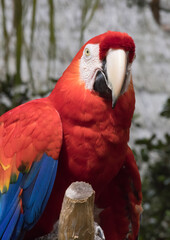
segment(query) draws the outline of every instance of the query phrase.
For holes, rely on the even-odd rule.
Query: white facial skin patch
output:
[[[87,44],[84,49],[83,54],[80,61],[80,74],[81,80],[85,82],[85,85],[87,89],[92,90],[93,88],[94,83],[96,74],[98,70],[102,68],[102,63],[99,58],[99,44]]]
[[[116,82],[119,87],[120,84],[120,89],[118,89],[118,95],[120,95],[125,94],[123,93],[127,91],[130,81],[131,77],[131,66],[132,64],[127,62],[128,56],[128,52],[125,53],[123,50],[116,50],[112,49],[107,53],[106,62],[106,68],[105,70],[109,71],[110,75],[109,75],[107,71],[108,83],[107,82],[108,86],[112,91],[116,89]],[[80,60],[80,77],[81,81],[85,82],[85,85],[86,89],[93,90],[93,88],[97,72],[98,72],[98,70],[104,71],[102,69],[102,62],[99,57],[99,44],[87,44],[84,48],[83,54]],[[124,52],[124,68],[125,68],[122,72],[122,74],[120,70],[119,74],[115,75],[119,66],[121,67],[121,64],[119,64],[118,63],[119,52]],[[113,59],[107,59],[109,55],[110,52],[114,53],[115,51],[115,55]],[[122,79],[120,81],[120,75],[123,75]],[[112,79],[112,83],[110,83],[111,78]],[[109,83],[113,85],[110,87]],[[122,85],[122,90],[121,88]]]

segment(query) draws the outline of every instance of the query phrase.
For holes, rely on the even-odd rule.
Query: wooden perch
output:
[[[84,182],[73,182],[66,191],[65,194],[63,202],[59,220],[58,236],[58,240],[90,240],[94,240],[94,218],[93,214],[94,206],[94,198],[95,194],[94,191],[90,185]]]

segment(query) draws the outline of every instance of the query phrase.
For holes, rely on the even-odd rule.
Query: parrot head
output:
[[[85,83],[85,88],[93,91],[101,97],[105,98],[112,99],[112,107],[114,107],[120,95],[122,95],[128,88],[130,82],[131,76],[131,66],[135,56],[135,45],[133,39],[126,33],[108,31],[108,32],[95,37],[90,40],[83,46],[75,57],[73,61],[79,60],[80,62],[79,66],[80,76],[80,80]]]

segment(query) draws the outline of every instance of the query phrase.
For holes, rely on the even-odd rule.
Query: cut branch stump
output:
[[[73,182],[66,191],[65,194],[63,202],[59,220],[58,236],[58,240],[90,240],[94,240],[94,218],[93,214],[94,206],[94,201],[95,193],[90,184],[83,182]]]

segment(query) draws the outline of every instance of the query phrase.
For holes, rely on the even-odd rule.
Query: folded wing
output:
[[[62,142],[62,126],[59,114],[47,99],[35,100],[20,106],[8,112],[0,117],[0,240],[17,239],[21,239],[25,231],[30,229],[37,222],[43,211],[49,198],[57,172],[58,158]]]

